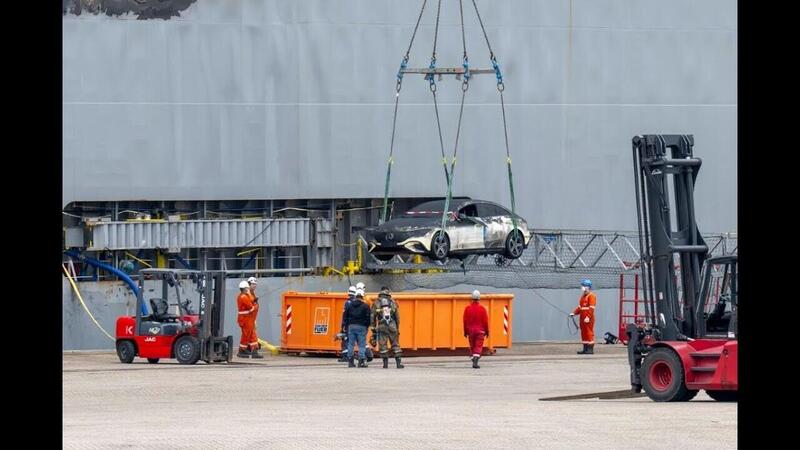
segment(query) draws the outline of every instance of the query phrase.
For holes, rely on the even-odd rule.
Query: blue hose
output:
[[[254,261],[257,254],[257,252],[252,252],[251,256],[248,260],[242,267],[242,269],[247,269],[250,265]]]
[[[68,250],[63,252],[68,256],[95,267],[97,273],[97,269],[102,269],[112,273],[118,277],[128,285],[136,296],[138,297],[140,293],[139,289],[135,282],[126,274],[120,270],[112,266],[95,259],[86,257],[74,250]],[[141,307],[143,316],[148,314],[148,313],[143,301]]]
[[[175,255],[177,261],[183,265],[186,269],[190,269],[191,270],[193,269],[189,263],[183,258],[179,255]]]

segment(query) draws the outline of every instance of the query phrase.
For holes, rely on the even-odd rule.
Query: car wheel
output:
[[[117,342],[116,346],[117,354],[121,362],[127,364],[131,363],[134,359],[136,353],[134,343],[128,340],[123,340]]]
[[[175,344],[174,351],[175,357],[180,364],[194,364],[200,359],[200,345],[198,339],[189,335],[185,335],[178,339]]]
[[[439,261],[443,260],[448,257],[450,243],[447,234],[439,230],[434,236],[432,240],[431,247],[431,258]]]
[[[505,243],[505,250],[504,257],[511,259],[516,259],[522,256],[524,249],[524,236],[520,230],[512,230],[507,237]]]

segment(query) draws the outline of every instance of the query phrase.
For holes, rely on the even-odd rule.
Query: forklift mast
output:
[[[642,261],[643,295],[646,315],[654,330],[656,340],[684,340],[702,335],[702,323],[701,272],[708,253],[708,248],[699,231],[695,220],[694,195],[694,186],[702,161],[693,157],[692,149],[694,144],[692,135],[645,135],[633,137],[633,154],[636,190],[638,228]],[[676,279],[676,259],[680,266],[680,277]],[[679,297],[681,291],[683,295],[682,307]]]
[[[200,314],[199,335],[201,345],[200,359],[209,362],[231,361],[233,353],[233,341],[231,336],[224,336],[225,283],[225,276],[223,272],[205,272],[199,281],[198,286],[201,295],[199,309]]]
[[[207,272],[200,276],[198,284],[198,290],[200,294],[199,316],[200,316],[200,338],[221,337],[224,333],[224,273],[220,272]]]

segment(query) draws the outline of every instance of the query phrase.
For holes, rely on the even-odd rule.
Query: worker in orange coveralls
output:
[[[596,295],[591,291],[592,287],[592,283],[588,278],[580,282],[583,293],[579,301],[579,306],[569,315],[572,317],[579,313],[580,323],[581,338],[583,346],[583,350],[576,353],[578,354],[593,354],[593,348],[595,343],[594,338],[595,309],[596,303]]]
[[[241,281],[239,285],[240,293],[237,299],[237,304],[238,314],[237,321],[241,329],[241,337],[239,349],[237,356],[243,358],[264,358],[258,352],[258,339],[255,330],[255,317],[256,307],[253,302],[253,298],[250,293],[250,284],[246,281]]]
[[[465,308],[463,319],[464,336],[469,339],[469,344],[472,355],[472,367],[476,369],[480,368],[477,361],[480,359],[483,349],[484,339],[489,337],[488,315],[486,309],[479,303],[480,293],[477,289],[472,292],[472,303]]]
[[[253,301],[254,306],[254,310],[252,314],[253,318],[254,326],[254,331],[257,337],[257,318],[259,307],[258,298],[256,294],[257,283],[257,279],[251,276],[247,280],[249,287],[249,293]],[[262,348],[261,347],[260,342],[256,344],[258,349]],[[255,339],[258,341],[258,338]]]

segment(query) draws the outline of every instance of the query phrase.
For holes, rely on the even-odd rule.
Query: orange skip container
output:
[[[404,351],[450,351],[469,348],[468,341],[463,335],[463,314],[466,307],[471,301],[471,293],[443,293],[409,292],[392,294],[393,299],[398,303],[400,320],[400,345]],[[340,332],[343,308],[347,297],[347,293],[307,292],[287,291],[282,296],[282,319],[281,350],[290,353],[334,353],[340,350],[340,342],[334,338]],[[490,336],[485,342],[485,346],[491,354],[498,348],[511,348],[511,319],[513,294],[481,294],[480,302],[486,309],[489,316]],[[370,305],[377,297],[377,293],[368,293],[364,300]]]

